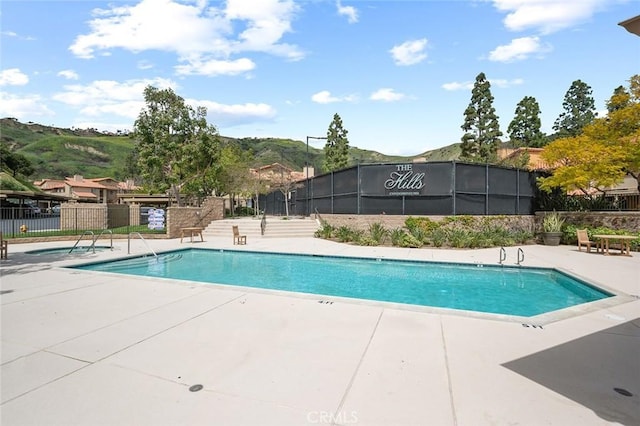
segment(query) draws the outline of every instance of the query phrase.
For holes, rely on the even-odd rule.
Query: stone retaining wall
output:
[[[603,227],[619,230],[624,230],[632,232],[640,232],[640,211],[625,211],[623,212],[611,211],[609,212],[558,212],[565,220],[565,224],[579,225],[583,225],[590,228]],[[541,222],[545,212],[535,212],[537,229],[541,230]]]
[[[208,224],[214,220],[221,220],[224,216],[224,199],[216,197],[209,197],[202,203],[201,207],[169,207],[167,210],[167,238],[176,238],[180,237],[180,229],[187,227],[198,227],[205,228]]]

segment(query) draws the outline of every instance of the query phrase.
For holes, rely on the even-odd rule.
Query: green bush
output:
[[[372,223],[369,227],[369,236],[377,245],[384,244],[385,241],[389,232],[381,223]]]
[[[432,244],[436,247],[442,247],[447,241],[447,232],[443,229],[438,228],[440,229],[435,229],[429,234],[429,238]]]
[[[408,230],[415,236],[418,229],[424,233],[428,233],[435,229],[439,228],[440,224],[429,219],[425,217],[410,217],[405,220],[405,225]]]
[[[407,235],[405,231],[401,228],[395,228],[397,229],[393,229],[390,233],[391,244],[394,246],[399,247],[403,247],[404,240],[406,235]]]
[[[321,228],[316,231],[314,235],[319,238],[328,239],[332,238],[335,231],[335,228],[331,225],[326,222],[322,222],[322,224]]]
[[[336,230],[335,235],[335,237],[341,242],[350,242],[354,240],[354,233],[352,229],[346,226],[341,226]]]

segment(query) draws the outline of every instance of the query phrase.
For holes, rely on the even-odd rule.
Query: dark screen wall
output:
[[[384,214],[421,215],[527,215],[533,213],[537,174],[522,170],[494,166],[454,162],[366,164],[318,176],[299,182],[299,187],[291,195],[289,201],[289,214],[306,215],[316,212],[330,214]],[[269,214],[281,215],[285,213],[284,196],[277,191],[261,197],[260,206]]]

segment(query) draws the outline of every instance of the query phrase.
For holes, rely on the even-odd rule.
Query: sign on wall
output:
[[[413,171],[413,164],[400,164],[393,166],[396,168],[390,174],[388,179],[384,183],[384,188],[388,191],[387,195],[395,196],[400,195],[420,195],[422,190],[426,184],[425,180],[426,172]]]

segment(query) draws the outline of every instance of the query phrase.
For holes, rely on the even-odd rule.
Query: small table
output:
[[[180,242],[182,243],[184,235],[186,234],[190,235],[190,242],[193,243],[193,239],[194,235],[199,235],[201,239],[201,241],[204,241],[203,238],[202,234],[203,228],[197,227],[188,227],[184,228],[181,228],[181,238]]]
[[[598,245],[598,249],[601,249],[604,255],[609,255],[609,241],[619,241],[620,245],[621,255],[631,256],[630,251],[630,241],[637,239],[637,236],[623,235],[617,235],[597,234],[592,237],[599,240]]]

